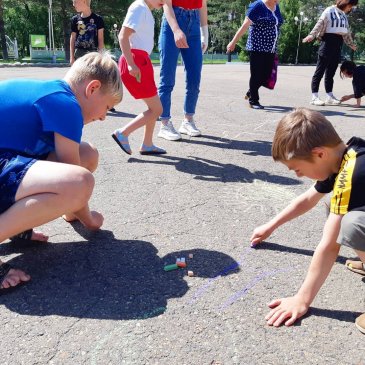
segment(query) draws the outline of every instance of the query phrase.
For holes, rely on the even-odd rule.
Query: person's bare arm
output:
[[[121,48],[123,55],[126,59],[128,65],[128,69],[131,76],[136,77],[137,80],[139,80],[141,76],[140,70],[135,63],[133,57],[129,41],[130,36],[135,32],[133,29],[123,26],[120,31],[118,39],[119,39],[120,48]]]
[[[74,57],[75,49],[76,34],[75,32],[71,32],[70,41],[70,64],[72,65],[74,63],[75,59]]]
[[[175,43],[178,48],[189,48],[184,32],[181,30],[177,22],[174,11],[173,10],[171,0],[166,0],[166,4],[163,7],[164,13],[167,21],[174,35]]]
[[[204,54],[208,47],[209,41],[208,19],[207,1],[208,0],[203,0],[202,7],[199,11],[200,15],[200,25],[201,37],[202,51]]]
[[[253,233],[250,240],[253,247],[258,244],[270,236],[273,232],[277,228],[287,222],[305,213],[314,207],[325,194],[319,193],[313,186],[305,192],[297,197],[285,208],[277,215],[271,220],[267,223],[263,225],[256,228]]]
[[[301,287],[295,296],[287,298],[277,299],[268,304],[272,309],[265,318],[268,325],[279,326],[284,323],[287,327],[291,325],[308,311],[309,307],[326,279],[339,253],[340,246],[337,242],[337,238],[339,233],[341,222],[343,216],[330,213],[325,225],[321,241],[315,251],[305,279]]]
[[[247,30],[252,23],[252,21],[247,17],[246,17],[243,23],[236,33],[232,40],[231,40],[227,46],[227,52],[233,52],[237,43],[241,38],[243,35]]]
[[[104,40],[104,28],[100,28],[102,29],[98,29],[98,51],[103,51],[105,47]]]

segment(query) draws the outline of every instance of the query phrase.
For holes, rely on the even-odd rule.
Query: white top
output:
[[[151,11],[147,5],[144,0],[135,0],[130,6],[127,13],[122,26],[130,28],[135,31],[129,38],[131,49],[137,49],[146,51],[149,55],[152,52],[154,44],[154,19]]]
[[[331,6],[326,8],[323,12],[320,18],[325,21],[326,25],[325,33],[330,33],[341,34],[341,35],[349,33],[349,26],[347,17],[345,13],[339,9],[334,5]]]

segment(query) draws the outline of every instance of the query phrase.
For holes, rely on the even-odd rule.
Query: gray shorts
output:
[[[339,235],[337,239],[337,243],[359,251],[365,251],[365,207],[361,210],[351,211],[344,215],[342,219],[341,224]],[[329,193],[324,202],[325,206],[327,215],[329,214],[330,202],[331,197]]]
[[[365,251],[365,211],[351,211],[346,214],[342,217],[340,232],[337,241],[340,244],[351,248],[355,250],[361,251]]]

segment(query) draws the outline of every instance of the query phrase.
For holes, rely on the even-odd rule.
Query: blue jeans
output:
[[[191,116],[195,114],[196,105],[198,100],[202,66],[202,55],[200,29],[200,17],[199,10],[187,10],[178,7],[174,7],[175,16],[180,28],[185,34],[189,48],[183,49],[176,47],[173,33],[164,15],[163,17],[159,39],[160,61],[161,66],[160,73],[160,81],[158,91],[163,108],[161,119],[170,119],[171,101],[171,94],[175,84],[175,80],[178,57],[180,52],[185,66],[186,84],[186,91],[184,105],[184,113]]]

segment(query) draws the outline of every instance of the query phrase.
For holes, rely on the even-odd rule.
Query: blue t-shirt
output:
[[[83,119],[80,106],[74,94],[69,86],[65,81],[59,80],[36,80],[16,79],[14,80],[4,81],[0,82],[0,149],[10,149],[32,156],[40,156],[55,150],[54,137],[54,132],[80,144],[83,126]]]
[[[246,16],[253,22],[249,28],[249,33],[246,46],[247,51],[266,52],[275,53],[277,49],[277,43],[279,35],[279,29],[283,22],[283,19],[278,5],[277,4],[274,12],[269,9],[262,0],[258,0],[250,4]]]

